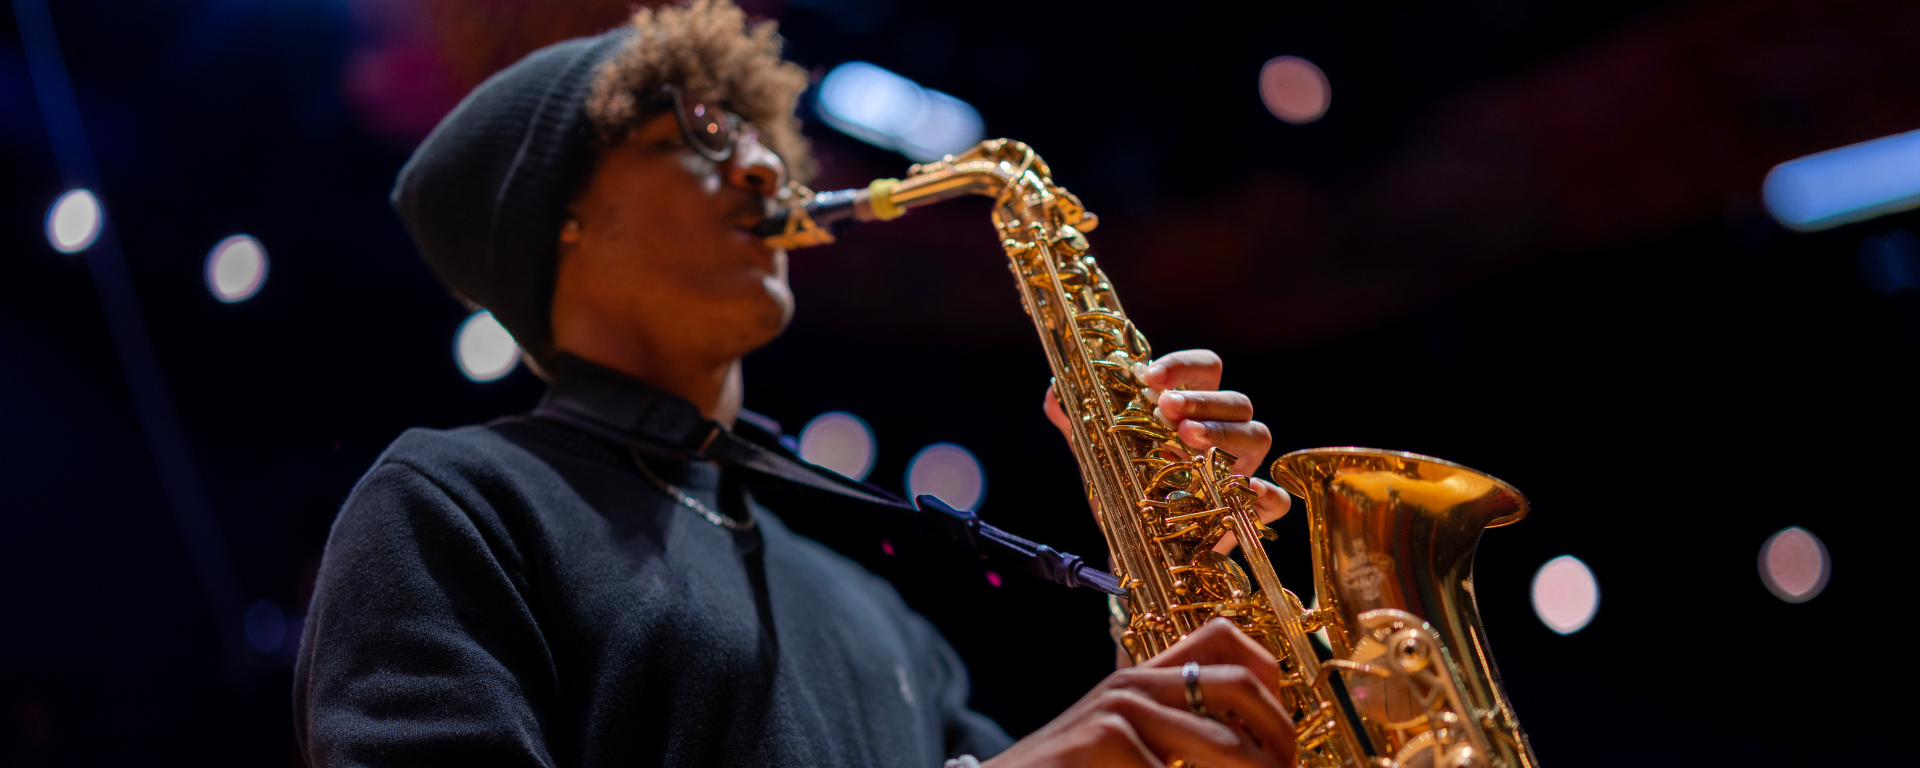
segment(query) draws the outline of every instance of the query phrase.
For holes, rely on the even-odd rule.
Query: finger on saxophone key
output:
[[[1170,353],[1159,358],[1147,366],[1143,381],[1147,386],[1163,390],[1183,388],[1197,390],[1218,390],[1222,372],[1222,361],[1218,354],[1210,350],[1196,349]]]

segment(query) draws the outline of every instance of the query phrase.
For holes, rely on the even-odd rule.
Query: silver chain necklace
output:
[[[752,530],[756,525],[756,520],[750,519],[742,522],[708,507],[704,503],[661,479],[650,469],[637,452],[630,449],[628,454],[642,474],[678,503],[699,514],[713,524],[730,530],[739,531]]]

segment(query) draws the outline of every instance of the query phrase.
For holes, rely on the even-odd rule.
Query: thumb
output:
[[[1061,407],[1058,398],[1050,384],[1044,399],[1043,410],[1050,422],[1062,433],[1063,437],[1069,436],[1069,432],[1071,428],[1071,423],[1069,418]]]

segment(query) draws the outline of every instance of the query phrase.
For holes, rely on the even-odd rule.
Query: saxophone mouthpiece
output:
[[[893,203],[891,195],[896,179],[879,179],[865,188],[840,190],[812,193],[804,202],[767,217],[752,228],[752,233],[778,247],[791,249],[831,243],[835,235],[860,222],[891,219],[903,214],[904,210]]]
[[[847,189],[816,193],[809,201],[800,206],[789,208],[766,218],[752,228],[753,234],[763,238],[775,237],[785,233],[795,210],[799,210],[817,225],[842,229],[857,221],[855,210],[855,198],[867,190],[861,189]]]

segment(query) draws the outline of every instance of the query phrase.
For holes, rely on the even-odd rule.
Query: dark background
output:
[[[1029,141],[1105,223],[1092,239],[1132,314],[1161,351],[1208,345],[1227,359],[1226,386],[1251,393],[1281,452],[1315,445],[1371,444],[1444,456],[1503,477],[1529,494],[1533,516],[1486,536],[1477,562],[1480,605],[1514,704],[1546,765],[1836,764],[1895,759],[1907,651],[1896,587],[1909,579],[1920,297],[1861,278],[1902,254],[1920,215],[1896,215],[1812,235],[1791,234],[1766,218],[1757,189],[1773,163],[1920,127],[1920,7],[1900,2],[1214,3],[762,0],[748,10],[780,20],[791,58],[817,70],[868,59],[975,104],[992,134]],[[0,765],[296,765],[288,698],[294,641],[253,649],[240,612],[255,605],[257,643],[281,614],[293,638],[332,516],[357,477],[403,428],[457,426],[530,407],[542,386],[525,368],[494,384],[468,383],[452,363],[451,336],[465,314],[414,255],[384,195],[413,144],[468,86],[535,46],[617,23],[624,3],[515,0],[61,0],[51,8],[99,171],[98,187],[213,513],[236,604],[208,598],[165,497],[86,261],[48,248],[41,220],[66,183],[55,164],[13,17],[0,19]],[[957,441],[981,456],[990,483],[982,514],[1002,526],[1083,554],[1100,551],[1066,447],[1039,414],[1047,375],[979,204],[955,202],[793,257],[798,316],[786,336],[750,359],[747,405],[797,428],[817,412],[848,409],[874,424],[881,452],[872,479],[897,489],[911,453],[933,441]],[[878,571],[944,630],[973,667],[976,706],[1020,735],[1049,720],[1112,667],[1099,598],[1013,575],[991,587],[981,565],[898,538],[888,558],[876,533],[794,521]],[[1827,591],[1804,605],[1774,599],[1755,574],[1759,544],[1789,524],[1823,538],[1835,564]],[[1601,609],[1585,631],[1556,636],[1531,613],[1531,573],[1559,554],[1578,555],[1599,577]],[[1261,62],[1286,53],[1310,58],[1329,74],[1333,107],[1319,123],[1289,126],[1264,111],[1255,86]],[[263,241],[273,269],[259,296],[234,306],[214,301],[200,276],[207,249],[237,231]],[[900,173],[906,161],[808,122],[831,188]],[[1291,515],[1272,546],[1284,583],[1310,590],[1303,515]]]

